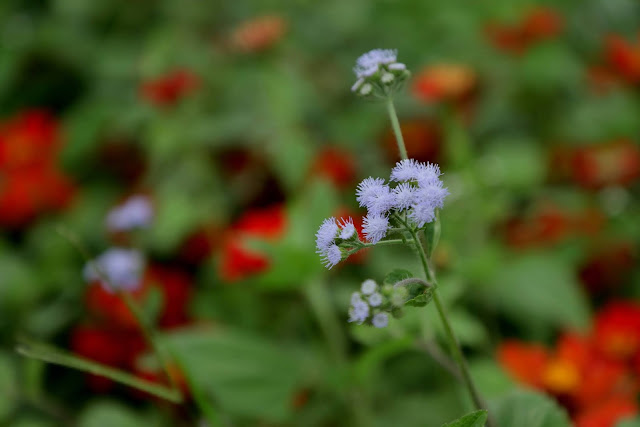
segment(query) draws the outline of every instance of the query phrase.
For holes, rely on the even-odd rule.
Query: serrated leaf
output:
[[[488,414],[486,410],[478,410],[462,417],[450,423],[445,424],[441,427],[484,427]]]
[[[398,282],[413,277],[413,275],[410,271],[402,269],[395,269],[386,275],[383,283],[385,284],[394,285]]]

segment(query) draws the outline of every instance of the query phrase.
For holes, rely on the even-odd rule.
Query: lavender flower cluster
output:
[[[394,187],[390,187],[382,178],[367,178],[358,185],[355,197],[361,206],[367,208],[367,214],[363,219],[363,233],[370,243],[375,244],[382,240],[389,232],[394,213],[405,214],[408,222],[413,226],[421,228],[435,219],[436,209],[443,207],[444,200],[449,193],[440,179],[441,172],[436,164],[416,162],[413,158],[399,161],[391,172],[390,181],[399,183]],[[342,260],[351,250],[365,245],[359,239],[351,218],[338,223],[334,217],[324,220],[316,235],[317,252],[323,257],[324,264],[330,269]]]
[[[370,320],[373,326],[379,328],[387,327],[389,319],[388,314],[382,311],[381,307],[386,301],[386,297],[379,292],[378,285],[374,280],[368,279],[362,283],[360,292],[353,292],[351,299],[351,306],[349,310],[349,322],[354,322],[362,325],[365,321]]]
[[[380,178],[367,178],[359,184],[356,191],[357,199],[361,207],[366,207],[368,213],[364,219],[363,233],[371,243],[377,243],[386,236],[390,227],[389,220],[389,215],[394,212],[406,212],[407,218],[419,228],[435,219],[435,209],[443,207],[444,200],[449,193],[439,178],[441,174],[439,167],[435,164],[418,162],[413,159],[408,159],[398,162],[391,172],[390,180],[399,183],[393,189]]]
[[[384,96],[398,84],[405,80],[409,75],[406,65],[397,61],[397,50],[385,49],[374,49],[360,56],[357,61],[354,70],[357,80],[350,90],[362,96],[376,95]]]

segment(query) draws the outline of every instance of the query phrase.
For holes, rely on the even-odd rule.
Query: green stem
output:
[[[409,243],[413,243],[415,242],[411,240],[395,239],[390,239],[388,240],[381,240],[376,243],[363,243],[361,247],[381,246],[387,245],[402,244]]]
[[[129,293],[121,291],[117,293],[123,301],[124,301],[128,308],[134,315],[147,342],[150,344],[154,351],[162,368],[164,374],[173,390],[180,390],[169,370],[169,363],[164,350],[160,344],[156,332],[146,320],[144,315]]]
[[[415,245],[422,263],[427,280],[434,286],[433,295],[433,300],[444,328],[445,334],[451,348],[453,357],[460,371],[463,382],[468,391],[476,409],[487,409],[471,378],[466,361],[457,339],[449,321],[439,295],[437,287],[437,281],[434,274],[431,269],[425,252],[423,246],[419,242],[417,234],[414,230],[410,230],[416,243]]]
[[[402,159],[408,159],[408,157],[403,137],[401,131],[396,111],[393,102],[391,95],[387,99],[387,107],[393,129],[400,154]]]
[[[99,364],[90,360],[78,357],[63,351],[46,345],[27,342],[23,342],[16,349],[18,353],[24,356],[63,366],[80,370],[86,372],[105,377],[175,403],[182,403],[183,397],[179,391],[165,387],[113,368]]]

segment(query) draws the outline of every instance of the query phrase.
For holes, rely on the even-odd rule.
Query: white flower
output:
[[[364,96],[368,95],[372,92],[373,88],[372,84],[366,83],[362,85],[359,91],[359,94]]]
[[[393,81],[395,77],[394,76],[392,73],[385,72],[381,77],[381,81],[384,83],[389,83]]]
[[[348,322],[356,322],[361,325],[369,316],[370,309],[367,303],[361,300],[355,302],[351,307],[349,311],[350,316]]]
[[[316,234],[316,246],[318,253],[324,254],[334,242],[335,238],[338,236],[339,230],[335,217],[331,217],[324,220],[318,230]]]
[[[327,250],[323,255],[324,255],[323,261],[326,267],[330,269],[341,261],[342,257],[342,253],[340,249],[337,245],[333,244]]]

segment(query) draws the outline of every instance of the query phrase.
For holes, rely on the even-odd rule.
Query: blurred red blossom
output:
[[[422,162],[427,162],[438,163],[440,155],[442,143],[442,132],[437,122],[424,119],[403,120],[400,125],[408,155],[410,157]],[[390,127],[388,128],[383,135],[382,139],[383,147],[389,159],[394,162],[399,160],[398,150],[395,135]]]
[[[233,31],[230,35],[229,42],[232,49],[240,52],[251,53],[265,50],[272,46],[282,38],[286,32],[288,27],[287,22],[283,17],[276,15],[264,15],[240,23]]]
[[[507,245],[513,248],[523,249],[556,244],[570,237],[595,235],[602,227],[606,218],[600,211],[593,209],[588,209],[577,211],[568,210],[550,202],[544,202],[534,207],[527,215],[519,215],[508,220],[504,226],[504,234]]]
[[[172,106],[191,93],[201,85],[200,77],[189,70],[185,69],[177,69],[157,78],[148,80],[142,83],[140,90],[142,97],[149,102],[160,107]]]
[[[632,243],[627,241],[602,244],[587,257],[579,267],[579,276],[583,284],[588,291],[593,294],[598,294],[609,291],[613,291],[623,285],[625,281],[630,275],[636,263],[636,259],[635,249]]]
[[[24,226],[42,213],[63,210],[72,200],[76,190],[70,179],[57,167],[57,159],[61,145],[61,138],[57,121],[47,112],[39,110],[28,110],[20,113],[0,124],[0,225],[12,228]]]
[[[612,70],[625,81],[631,84],[636,84],[640,83],[640,36],[634,45],[620,35],[610,35],[606,38],[605,57]]]
[[[511,25],[493,22],[489,23],[485,28],[486,33],[493,45],[502,50],[513,53],[521,53],[526,50],[533,44],[543,40],[552,38],[561,33],[564,27],[564,20],[555,10],[546,7],[538,6],[530,11],[516,23]]]
[[[312,175],[324,177],[328,179],[339,189],[346,189],[350,188],[354,181],[356,176],[355,158],[351,153],[341,148],[335,147],[326,147],[319,152],[311,168]]]
[[[269,207],[249,210],[236,221],[228,230],[221,249],[220,258],[220,269],[219,274],[223,281],[234,282],[265,271],[269,268],[270,262],[268,256],[261,251],[250,247],[250,240],[260,240],[271,241],[276,240],[283,235],[287,224],[286,213],[282,205],[275,205]]]
[[[538,344],[507,340],[498,347],[498,359],[506,371],[517,381],[523,384],[546,392],[556,397],[561,404],[565,406],[578,426],[613,427],[622,417],[639,413],[635,397],[640,388],[640,378],[634,368],[634,363],[640,352],[640,307],[639,303],[618,301],[608,304],[597,314],[592,331],[586,336],[566,332],[560,336],[554,349],[549,350]]]
[[[412,91],[413,96],[419,100],[426,102],[449,101],[460,101],[469,96],[475,88],[477,83],[477,78],[475,72],[471,68],[464,65],[456,64],[446,64],[442,63],[424,68],[417,73],[413,80]]]

